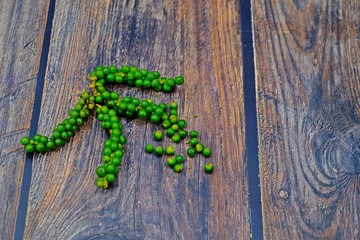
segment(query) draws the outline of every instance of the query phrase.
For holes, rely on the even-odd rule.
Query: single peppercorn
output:
[[[184,120],[179,120],[177,124],[178,124],[179,128],[184,129],[187,125],[186,121]]]
[[[189,144],[192,146],[190,147],[195,147],[198,143],[198,139],[196,138],[191,138],[189,142]]]
[[[176,163],[183,163],[184,161],[184,157],[180,155],[178,155],[175,157]]]
[[[106,171],[104,166],[99,166],[98,168],[97,166],[96,173],[99,177],[104,177],[106,175]]]
[[[208,147],[207,147],[203,149],[202,153],[204,157],[210,157],[212,153],[212,150]]]
[[[212,173],[214,169],[214,164],[210,162],[206,162],[204,165],[204,169],[206,173]]]
[[[173,170],[178,173],[181,173],[183,169],[183,164],[180,164],[178,163],[174,165]]]
[[[196,150],[193,148],[188,148],[187,151],[188,156],[190,157],[194,157],[196,153]]]
[[[198,132],[194,130],[192,130],[192,132],[191,130],[189,134],[191,138],[197,138],[198,136]]]
[[[166,133],[168,137],[171,137],[175,134],[175,130],[171,129],[173,128],[168,128],[170,129],[167,129]]]
[[[204,149],[204,145],[200,143],[196,144],[195,148],[197,152],[201,153],[201,151],[202,153]]]
[[[30,138],[28,137],[23,137],[22,139],[21,137],[20,143],[25,146],[29,144],[30,142]]]
[[[114,183],[116,179],[116,178],[115,174],[111,173],[109,174],[107,174],[106,177],[106,181],[109,183]]]
[[[148,143],[145,147],[145,151],[148,153],[152,153],[154,150],[154,149],[153,145],[149,144]]]
[[[173,157],[169,157],[171,158],[168,158],[167,162],[168,166],[173,167],[177,162],[175,158]]]
[[[177,133],[175,133],[171,138],[172,142],[177,143],[179,143],[181,140],[181,138],[179,134]]]
[[[163,155],[164,153],[164,148],[161,146],[156,146],[154,150],[154,154],[159,157]]]
[[[34,145],[30,144],[27,144],[25,148],[26,152],[31,153],[35,151],[35,149]]]
[[[153,136],[156,141],[161,141],[163,138],[163,132],[160,130],[158,130],[154,132]]]
[[[175,152],[175,148],[172,146],[168,146],[165,151],[167,155],[173,155]]]

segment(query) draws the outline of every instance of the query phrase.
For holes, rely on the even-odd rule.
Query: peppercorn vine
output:
[[[210,157],[212,152],[210,148],[200,143],[198,139],[198,132],[192,130],[189,134],[186,130],[187,122],[178,116],[178,103],[172,101],[168,106],[163,103],[156,104],[150,99],[141,100],[135,97],[125,96],[121,98],[117,92],[106,90],[105,86],[108,84],[125,84],[144,89],[151,89],[155,91],[168,93],[174,91],[176,88],[184,83],[184,79],[181,75],[174,78],[169,78],[161,77],[158,71],[151,72],[144,69],[139,70],[136,66],[127,66],[125,65],[120,68],[113,66],[106,67],[102,66],[97,66],[89,75],[91,94],[88,90],[81,93],[80,98],[74,108],[69,111],[69,116],[54,128],[50,137],[43,136],[39,134],[35,134],[33,138],[25,137],[21,138],[20,142],[28,153],[39,152],[48,152],[62,146],[71,139],[79,128],[94,110],[102,128],[108,130],[109,134],[109,138],[104,142],[103,151],[103,164],[97,167],[96,172],[98,179],[96,183],[97,187],[102,188],[107,188],[116,181],[116,177],[124,155],[123,147],[127,140],[122,131],[123,126],[120,121],[120,118],[134,119],[137,118],[145,119],[155,124],[159,124],[164,130],[165,134],[160,130],[155,131],[153,136],[156,141],[161,141],[165,135],[171,139],[173,143],[178,143],[185,138],[190,137],[187,141],[191,146],[187,150],[188,157],[194,157],[196,153],[201,153],[205,157]],[[168,146],[165,148],[159,145],[155,147],[148,143],[145,148],[146,152],[160,157],[165,154],[169,156],[166,164],[176,172],[180,173],[183,169],[184,157],[180,155],[173,156],[176,152],[175,146]],[[211,173],[215,166],[211,163],[205,163],[204,167],[205,173]]]

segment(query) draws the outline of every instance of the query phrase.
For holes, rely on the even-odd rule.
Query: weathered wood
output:
[[[180,101],[180,116],[188,121],[188,129],[199,129],[200,140],[214,149],[211,160],[217,165],[213,175],[206,175],[203,170],[204,159],[200,157],[186,160],[184,173],[177,174],[165,166],[165,158],[160,159],[144,153],[144,146],[148,143],[156,144],[152,139],[152,133],[156,127],[141,120],[123,122],[128,141],[123,164],[115,188],[103,191],[95,187],[95,167],[101,163],[102,146],[107,135],[93,118],[87,122],[81,131],[64,147],[54,152],[37,156],[34,161],[25,239],[185,239],[250,239],[250,234],[244,147],[244,123],[241,69],[241,49],[239,27],[238,1],[165,1],[161,3],[150,1],[71,1],[57,0],[56,5],[49,59],[39,126],[39,133],[49,134],[58,122],[65,118],[69,110],[77,100],[77,94],[88,88],[87,76],[92,68],[98,64],[133,64],[152,70],[159,70],[164,76],[185,75],[186,83],[171,95],[125,88],[117,88],[122,95],[127,94],[141,98],[151,97],[159,102]],[[181,145],[183,150],[185,155],[185,146]]]
[[[274,1],[253,1],[253,12],[257,84],[259,136],[260,148],[262,201],[263,205],[264,235],[265,239],[360,239],[359,225],[360,207],[360,194],[359,168],[360,154],[359,144],[360,132],[360,27],[360,2],[356,0],[348,1]]]
[[[0,67],[1,71],[0,80],[1,87],[0,92],[0,189],[0,239],[12,239],[14,236],[16,219],[24,165],[25,153],[19,142],[20,138],[28,134],[34,101],[35,89],[40,59],[48,5],[48,1],[0,1],[0,7],[1,11],[0,18]]]

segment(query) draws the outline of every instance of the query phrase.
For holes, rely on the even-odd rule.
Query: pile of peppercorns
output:
[[[181,75],[174,78],[169,78],[161,77],[158,71],[150,72],[145,69],[138,70],[136,66],[125,66],[119,68],[112,66],[108,67],[100,66],[96,67],[91,73],[89,78],[91,82],[90,87],[93,94],[88,91],[83,92],[78,102],[74,108],[70,110],[68,118],[56,126],[49,138],[36,133],[32,140],[28,137],[23,137],[20,141],[27,152],[47,152],[63,145],[73,136],[78,129],[90,115],[94,108],[96,112],[97,118],[101,123],[101,127],[109,131],[110,135],[108,139],[104,142],[103,155],[103,165],[97,167],[96,172],[98,179],[96,185],[100,188],[108,188],[110,184],[114,183],[124,155],[123,146],[127,140],[122,131],[123,126],[119,119],[123,117],[130,119],[141,118],[162,126],[163,130],[156,130],[153,135],[155,141],[162,141],[165,134],[175,144],[186,138],[190,146],[187,150],[187,157],[194,157],[196,153],[200,153],[205,157],[210,157],[212,152],[210,148],[203,145],[198,139],[198,132],[193,130],[188,133],[185,129],[187,125],[185,120],[179,119],[178,112],[178,104],[172,101],[168,106],[163,103],[156,104],[150,99],[141,100],[135,97],[126,96],[121,98],[117,92],[110,92],[106,90],[105,84],[120,83],[138,87],[144,89],[152,89],[159,92],[171,92],[175,90],[176,86],[184,84],[184,79]],[[174,146],[167,146],[164,150],[164,146],[154,146],[147,144],[144,149],[148,154],[152,153],[161,158],[164,154],[168,156],[167,165],[172,168],[175,172],[182,173],[185,157],[179,154],[175,156],[176,151]],[[206,173],[211,173],[214,168],[213,163],[209,162],[204,164],[204,169]]]

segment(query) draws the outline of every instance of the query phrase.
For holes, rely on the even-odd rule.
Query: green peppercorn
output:
[[[30,142],[30,138],[25,136],[26,137],[21,138],[20,143],[25,146],[29,144]]]
[[[99,166],[98,168],[97,166],[96,173],[99,177],[104,177],[106,175],[106,171],[104,166]]]
[[[35,146],[35,150],[38,152],[44,152],[45,150],[45,145],[43,143],[39,143]]]
[[[178,121],[177,116],[173,115],[171,115],[170,114],[169,119],[172,124],[176,124]]]
[[[171,138],[172,142],[177,143],[179,143],[181,140],[181,138],[179,134],[177,133],[175,133]]]
[[[176,102],[172,102],[169,104],[169,108],[172,109],[178,109],[178,103]]]
[[[195,147],[198,143],[198,139],[196,138],[191,138],[189,142],[189,144],[193,147]]]
[[[50,141],[46,143],[46,148],[50,150],[53,150],[56,146],[54,141]]]
[[[168,146],[165,151],[167,155],[173,155],[175,152],[175,148],[172,146]]]
[[[200,143],[196,144],[195,148],[197,152],[201,153],[201,151],[202,153],[204,149],[204,145]]]
[[[121,165],[121,159],[120,158],[116,158],[114,157],[111,161],[112,164],[117,167]]]
[[[111,173],[109,174],[107,174],[106,177],[106,181],[109,183],[114,183],[116,179],[116,178],[115,174]]]
[[[99,188],[104,188],[105,184],[104,183],[103,178],[101,178],[97,180],[96,186]]]
[[[175,158],[173,157],[169,157],[171,158],[168,158],[167,162],[168,166],[172,167],[177,163]]]
[[[195,148],[188,148],[187,151],[188,156],[190,157],[194,157],[196,153],[196,152]]]
[[[171,123],[169,120],[164,120],[162,123],[163,128],[167,129],[171,127],[172,124]]]
[[[206,162],[204,165],[204,169],[206,173],[212,173],[214,169],[214,164],[210,162]]]
[[[154,113],[150,116],[150,121],[154,123],[158,123],[160,120],[161,119],[160,116]]]
[[[191,138],[197,138],[198,136],[198,132],[194,130],[192,130],[192,132],[191,130],[189,134]]]
[[[178,124],[179,128],[184,129],[187,125],[186,121],[184,120],[179,120],[177,124]]]
[[[154,149],[153,145],[149,144],[148,143],[145,147],[145,151],[148,153],[152,153],[154,150]]]
[[[176,163],[178,163],[182,164],[184,161],[184,157],[180,155],[178,155],[175,157]]]
[[[166,133],[168,137],[172,137],[175,133],[175,132],[176,131],[171,128],[170,128],[166,130]]]
[[[178,163],[174,165],[173,170],[178,173],[181,173],[183,169],[183,164],[180,164]]]
[[[212,153],[212,150],[208,147],[207,147],[203,149],[202,153],[204,157],[210,157]]]
[[[39,134],[35,134],[33,138],[34,141],[39,142],[41,138],[41,135]]]
[[[179,130],[178,135],[179,133],[180,138],[182,139],[186,138],[187,134],[187,131],[185,130]]]
[[[161,156],[164,154],[164,148],[161,146],[156,146],[154,150],[154,153],[155,155],[160,157]]]
[[[34,145],[30,144],[27,144],[25,147],[26,152],[31,153],[35,151],[35,149]]]
[[[117,167],[113,164],[109,163],[111,164],[107,164],[105,167],[106,172],[109,173],[116,173],[116,171]]]
[[[175,131],[178,131],[179,129],[179,128],[178,124],[174,124],[170,127]]]
[[[184,82],[184,78],[181,76],[177,76],[175,79],[176,86],[177,85],[182,85]]]
[[[163,132],[160,130],[158,130],[154,132],[153,136],[156,141],[161,141],[163,138]]]

